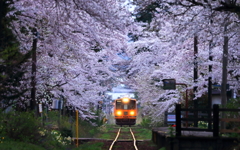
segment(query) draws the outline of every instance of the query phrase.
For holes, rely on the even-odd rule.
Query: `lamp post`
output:
[[[176,80],[174,79],[164,79],[162,80],[164,85],[163,84],[163,89],[168,90],[176,90],[176,85],[182,85],[186,87],[186,94],[185,105],[187,109],[188,107],[188,95],[187,84],[181,83],[176,83]]]
[[[181,83],[176,83],[176,80],[174,79],[164,79],[162,80],[164,85],[163,84],[163,89],[168,90],[166,89],[170,90],[174,90],[176,89],[176,85],[181,85],[186,87],[186,92],[185,90],[186,95],[185,104],[186,110],[188,107],[188,93],[187,84]],[[186,117],[188,117],[188,111],[186,111]],[[186,122],[186,126],[188,126],[188,122]]]

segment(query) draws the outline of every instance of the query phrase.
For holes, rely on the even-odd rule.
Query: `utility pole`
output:
[[[221,94],[222,99],[221,103],[222,105],[226,105],[227,99],[226,89],[227,83],[227,74],[228,58],[228,36],[224,36],[223,54],[222,61],[223,62],[222,65],[222,79]],[[225,25],[225,29],[226,31],[226,27]]]
[[[229,40],[227,35],[225,35],[224,38],[223,52],[222,63],[222,77],[221,92],[221,103],[224,107],[226,105],[227,101],[227,95],[226,91],[227,92],[226,88],[227,84],[227,74],[228,58],[228,40]],[[221,129],[224,129],[225,127],[225,123],[223,122],[221,122]],[[225,33],[227,29],[227,25],[225,25],[224,29]],[[224,118],[224,113],[222,113],[222,118]]]
[[[194,83],[197,83],[198,75],[198,65],[197,60],[198,48],[197,43],[198,45],[198,36],[194,36],[194,69],[193,73],[194,72],[193,76],[194,80]],[[198,108],[198,100],[196,100],[198,99],[194,100],[194,108]],[[197,86],[194,86],[193,90],[194,96],[195,99],[195,94],[197,91]],[[194,121],[194,127],[198,127],[198,121]],[[197,118],[198,116],[198,112],[195,111],[194,113],[194,117]]]
[[[208,118],[211,118],[211,112],[210,110],[212,106],[212,79],[211,75],[212,69],[212,65],[209,65],[209,70],[208,85],[208,107],[209,111],[208,112]],[[212,39],[209,44],[209,61],[212,61],[213,60],[212,53]],[[212,129],[212,125],[211,127],[212,122],[210,121],[208,121],[208,129]]]

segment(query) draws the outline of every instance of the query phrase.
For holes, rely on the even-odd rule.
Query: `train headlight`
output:
[[[116,113],[118,116],[122,115],[122,112],[121,111],[117,111]]]
[[[133,115],[131,116],[135,115],[135,112],[134,111],[130,111],[130,115]]]
[[[122,99],[123,103],[129,103],[129,98],[124,98]]]

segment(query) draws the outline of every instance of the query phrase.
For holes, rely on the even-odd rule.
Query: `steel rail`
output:
[[[113,150],[112,149],[120,134],[121,128],[119,128],[116,138],[115,138],[110,147],[109,150]],[[130,127],[130,131],[133,139],[133,142],[135,150],[139,150],[138,149],[136,145],[136,139],[133,132],[132,131]]]
[[[115,139],[112,143],[109,149],[110,150],[112,150],[112,148],[114,144],[117,140],[120,134],[121,128],[119,128],[117,135]]]
[[[136,139],[133,132],[132,131],[130,127],[130,131],[132,135],[134,142],[134,144],[135,150],[139,150],[138,149],[136,145]]]

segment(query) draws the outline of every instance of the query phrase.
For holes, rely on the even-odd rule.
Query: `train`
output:
[[[136,124],[137,114],[137,100],[132,98],[124,97],[122,98],[116,99],[114,102],[114,114],[116,125],[130,125],[128,126],[134,125]]]

